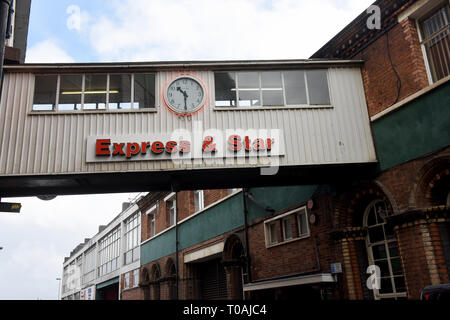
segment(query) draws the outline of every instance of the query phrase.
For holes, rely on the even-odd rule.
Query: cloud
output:
[[[27,49],[26,58],[26,63],[73,63],[74,59],[58,45],[57,40],[53,39],[47,39]]]
[[[80,7],[72,4],[68,8],[67,6],[66,13],[70,15],[67,19],[66,24],[68,29],[70,30],[74,30],[80,33],[81,32],[87,27],[89,22],[90,18],[89,14],[85,11],[81,11]]]
[[[105,225],[112,221],[121,211],[123,202],[133,199],[139,193],[124,193],[120,194],[89,195],[77,196],[62,196],[50,201],[42,201],[35,197],[17,198],[9,198],[7,202],[18,202],[22,204],[21,214],[12,214],[4,213],[0,214],[0,246],[5,247],[0,252],[0,299],[56,299],[58,292],[58,283],[55,278],[61,277],[64,258],[68,256],[73,249],[86,238],[92,238],[98,231],[99,225]]]
[[[324,0],[307,1],[281,0],[273,1],[237,0],[221,1],[199,0],[179,0],[175,1],[157,0],[125,0],[111,2],[113,14],[101,15],[87,27],[87,32],[91,45],[101,60],[108,61],[194,60],[263,59],[307,58],[317,50],[365,9],[374,0],[342,0],[338,1]]]

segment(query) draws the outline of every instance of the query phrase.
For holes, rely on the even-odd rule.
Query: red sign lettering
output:
[[[109,156],[110,154],[109,145],[111,144],[111,140],[109,139],[97,139],[96,142],[96,155],[99,156]]]

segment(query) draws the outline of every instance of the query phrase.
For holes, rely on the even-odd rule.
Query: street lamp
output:
[[[58,300],[60,300],[60,296],[61,286],[61,278],[57,278],[55,279],[59,281],[58,294]]]

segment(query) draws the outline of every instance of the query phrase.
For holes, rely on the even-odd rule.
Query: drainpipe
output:
[[[178,256],[179,250],[178,228],[178,203],[177,199],[178,197],[178,193],[179,192],[175,191],[175,204],[176,202],[175,209],[175,223],[176,243],[176,255],[175,259],[176,269],[176,300],[179,300],[179,260]]]
[[[244,229],[246,246],[247,266],[247,270],[248,280],[250,284],[252,281],[251,266],[251,262],[249,246],[248,233],[248,210],[247,206],[248,188],[243,188],[243,198],[244,218]]]
[[[11,19],[10,17],[14,11],[13,10],[11,4],[12,0],[0,0],[0,27],[1,25],[0,32],[0,81],[2,84],[3,78],[3,70],[4,54],[7,35],[9,37],[10,33],[9,30],[11,26]]]

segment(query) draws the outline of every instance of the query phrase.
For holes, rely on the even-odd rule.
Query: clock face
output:
[[[184,115],[192,113],[200,109],[205,104],[206,98],[206,91],[200,80],[196,79],[194,76],[188,75],[180,75],[169,81],[169,82],[164,91],[164,98],[167,106],[175,112],[175,113]]]

